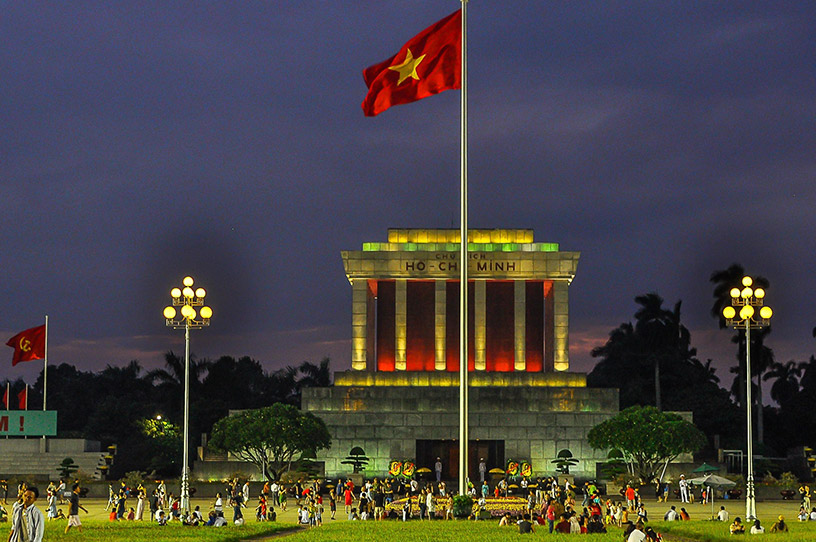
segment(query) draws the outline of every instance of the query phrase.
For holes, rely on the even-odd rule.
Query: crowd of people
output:
[[[559,484],[556,478],[520,479],[515,486],[503,478],[492,486],[483,479],[478,486],[468,483],[468,492],[474,502],[469,520],[493,519],[487,507],[489,499],[513,496],[525,498],[524,511],[515,518],[507,511],[499,519],[499,527],[516,527],[520,533],[533,533],[537,527],[547,532],[567,534],[606,533],[608,528],[621,528],[625,542],[659,542],[662,538],[649,524],[649,514],[637,488],[630,484],[621,490],[620,499],[604,497],[592,481],[575,487],[568,481]],[[277,521],[276,509],[286,511],[290,497],[294,502],[297,523],[319,528],[327,520],[337,520],[342,505],[342,518],[351,521],[413,520],[454,519],[454,497],[443,480],[423,482],[413,479],[391,478],[367,480],[357,487],[351,479],[308,483],[298,481],[288,485],[274,481],[266,482],[258,494],[254,514],[256,521]],[[217,493],[205,515],[198,505],[189,513],[184,512],[179,497],[168,491],[163,479],[149,492],[141,482],[134,489],[122,482],[116,487],[109,485],[106,509],[111,521],[152,521],[160,525],[176,522],[191,526],[227,526],[228,507],[232,509],[231,524],[242,525],[250,502],[250,482],[232,479]],[[69,486],[64,480],[49,483],[45,491],[45,515],[33,504],[40,496],[39,488],[20,482],[11,516],[12,528],[9,541],[41,542],[45,521],[67,519],[65,533],[74,528],[81,531],[80,510],[89,513],[80,503],[81,490],[78,480]],[[713,519],[728,524],[731,535],[766,533],[759,519],[744,525],[739,516],[732,521],[724,505]],[[802,501],[798,516],[799,521],[816,521],[816,507],[810,507],[810,490],[806,487],[800,491]],[[663,521],[682,521],[692,519],[686,507],[671,505],[663,515]],[[681,476],[680,505],[691,502],[693,492],[690,486],[683,488]],[[788,526],[780,515],[768,531],[787,532]],[[664,486],[657,484],[658,503],[668,499]],[[0,505],[0,521],[8,520],[8,512]],[[6,504],[8,484],[0,488]],[[67,517],[59,505],[69,505]],[[702,503],[708,496],[702,495]]]

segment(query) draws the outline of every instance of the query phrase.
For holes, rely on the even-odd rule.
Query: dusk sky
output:
[[[50,317],[49,360],[91,371],[137,359],[148,369],[160,366],[165,351],[183,352],[183,332],[166,329],[161,312],[186,273],[207,290],[215,314],[210,328],[192,333],[192,353],[201,358],[249,355],[269,370],[329,356],[336,371],[350,368],[350,289],[339,251],[359,249],[364,241],[385,241],[388,227],[438,228],[459,227],[459,91],[449,91],[366,119],[360,106],[366,91],[361,70],[394,54],[409,38],[459,7],[457,0],[323,2],[298,0],[257,2],[9,2],[0,18],[0,122],[0,334],[3,340]],[[475,228],[533,228],[539,242],[555,242],[582,255],[570,292],[571,370],[591,371],[590,349],[604,343],[610,330],[634,316],[636,295],[657,291],[670,307],[678,300],[701,360],[714,359],[720,377],[730,385],[735,349],[709,312],[713,300],[709,274],[736,262],[770,281],[766,302],[776,310],[769,342],[778,361],[805,360],[816,351],[811,331],[816,324],[816,89],[815,4],[811,2],[561,2],[473,0],[469,3],[470,225]],[[36,379],[41,361],[10,367],[12,350],[6,347],[0,377]]]

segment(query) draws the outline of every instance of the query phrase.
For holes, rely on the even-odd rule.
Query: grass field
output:
[[[370,541],[389,542],[468,542],[472,540],[480,542],[496,542],[526,540],[530,539],[531,535],[520,535],[516,526],[498,527],[498,521],[418,521],[404,522],[391,520],[382,522],[349,522],[335,523],[318,528],[302,531],[286,537],[286,542],[365,542]],[[612,528],[609,533],[601,535],[581,535],[580,540],[584,542],[621,542],[621,530]],[[541,538],[554,542],[562,542],[575,541],[576,535],[548,534],[546,527],[536,526],[536,531],[531,538]]]
[[[537,527],[534,535],[519,535],[516,527],[499,528],[497,520],[486,522],[448,521],[419,522],[415,520],[407,523],[393,520],[384,522],[348,522],[340,509],[336,522],[326,519],[323,527],[298,531],[279,540],[287,542],[409,542],[417,541],[440,542],[494,542],[512,540],[545,539],[554,542],[573,542],[576,535],[550,535],[545,527]],[[74,529],[64,536],[65,521],[46,523],[45,541],[107,542],[120,540],[130,542],[219,541],[235,541],[262,537],[295,526],[295,507],[290,506],[286,512],[279,510],[278,523],[256,523],[246,511],[248,522],[240,527],[230,525],[221,528],[185,527],[172,523],[165,527],[146,522],[108,522],[104,500],[88,499],[85,503],[91,513],[82,516],[84,531],[80,534]],[[734,537],[729,535],[728,524],[707,520],[711,511],[708,505],[686,505],[693,521],[681,522],[664,522],[661,518],[670,504],[681,505],[677,502],[664,503],[646,502],[652,518],[650,525],[665,536],[667,542],[685,542],[696,540],[703,542],[734,542]],[[791,532],[787,534],[766,534],[757,539],[749,534],[750,542],[760,542],[762,537],[771,537],[773,542],[816,542],[816,522],[797,523],[795,516],[799,504],[789,501],[758,502],[757,510],[764,526],[769,529],[778,514],[784,514]],[[607,535],[581,535],[580,540],[587,542],[622,542],[622,530],[611,526]],[[744,514],[744,503],[723,501],[732,518]],[[0,523],[0,542],[5,542],[8,536],[9,523]],[[206,510],[209,504],[202,499],[192,502]]]
[[[198,541],[231,542],[261,535],[272,534],[277,531],[293,527],[293,524],[263,523],[248,523],[239,527],[232,525],[217,528],[209,527],[185,527],[173,522],[164,527],[154,523],[140,522],[113,522],[98,520],[83,520],[83,529],[82,534],[74,528],[64,535],[65,521],[46,522],[44,541],[51,542],[67,541],[100,542],[119,540],[130,542]],[[8,539],[10,523],[0,523],[0,542]]]

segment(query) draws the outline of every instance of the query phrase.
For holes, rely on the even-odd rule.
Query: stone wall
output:
[[[318,460],[325,462],[326,474],[331,477],[350,473],[350,467],[340,463],[354,446],[361,446],[371,460],[365,472],[372,476],[385,474],[390,460],[416,457],[416,439],[438,440],[458,438],[458,388],[427,386],[335,386],[327,388],[308,388],[303,390],[302,410],[310,412],[324,420],[333,438],[331,449],[318,454]],[[586,440],[587,433],[595,425],[618,413],[618,390],[575,387],[519,387],[474,387],[469,390],[470,439],[501,440],[505,441],[505,458],[530,459],[537,475],[553,471],[552,462],[559,450],[568,448],[579,463],[570,471],[580,477],[595,477],[595,463],[605,459],[605,452],[591,449]]]

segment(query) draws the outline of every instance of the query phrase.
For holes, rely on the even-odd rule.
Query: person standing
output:
[[[44,517],[42,513],[34,504],[39,495],[37,488],[33,486],[26,488],[22,495],[22,500],[14,503],[12,513],[10,534],[8,538],[9,542],[42,542],[44,531]]]
[[[486,472],[487,472],[485,460],[484,458],[480,458],[479,467],[480,478],[480,482],[485,482],[486,478]]]
[[[243,506],[247,508],[247,503],[249,502],[250,496],[250,488],[249,479],[248,481],[247,479],[242,488],[243,500]]]
[[[146,494],[145,490],[142,486],[138,492],[136,513],[135,516],[135,520],[142,521],[143,519],[144,510],[146,498]]]
[[[689,493],[688,484],[683,474],[681,474],[680,479],[678,484],[680,493],[681,503],[689,503]]]
[[[67,533],[71,527],[77,527],[80,533],[82,530],[82,524],[79,517],[79,509],[83,510],[87,514],[87,510],[79,504],[79,497],[80,487],[78,483],[75,483],[72,487],[72,491],[69,499],[70,505],[68,521],[64,533]]]
[[[435,466],[434,466],[436,478],[437,483],[441,481],[442,476],[442,472],[443,466],[440,457],[437,457],[436,460]]]

